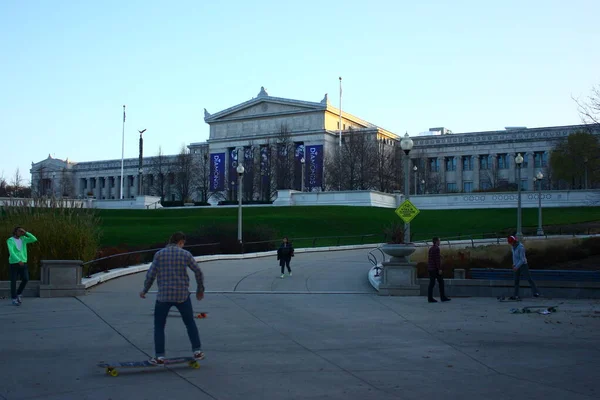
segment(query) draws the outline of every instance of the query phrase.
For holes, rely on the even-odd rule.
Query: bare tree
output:
[[[194,175],[197,170],[197,166],[191,152],[183,145],[176,159],[173,172],[175,173],[175,190],[182,201],[186,202],[190,200],[190,196],[193,192],[194,188]]]
[[[152,178],[151,193],[156,196],[160,196],[161,201],[164,201],[167,193],[168,183],[168,175],[171,171],[170,164],[167,157],[163,154],[161,146],[159,149],[158,154],[149,161],[149,171],[153,176]]]
[[[499,171],[497,158],[490,157],[487,169],[483,170],[480,170],[480,183],[487,183],[488,188],[483,190],[494,191],[498,189],[502,186],[501,183]],[[478,159],[476,162],[480,162]]]
[[[196,167],[197,173],[194,179],[194,185],[199,195],[199,201],[206,203],[211,195],[210,188],[210,159],[208,149],[204,149],[197,157],[194,157],[194,163]]]
[[[282,124],[275,140],[276,144],[272,149],[274,153],[272,153],[275,181],[275,185],[276,189],[291,189],[293,185],[294,157],[294,145],[290,131],[287,125]]]
[[[591,88],[591,93],[586,100],[581,100],[571,97],[576,103],[578,107],[578,112],[579,112],[583,122],[589,124],[600,124],[600,84]]]
[[[61,169],[60,190],[60,196],[74,197],[75,187],[73,173],[66,168]]]
[[[377,140],[373,146],[374,154],[374,187],[383,192],[390,192],[398,189],[398,180],[396,177],[398,167],[401,166],[398,162],[396,147],[388,145],[384,140]]]
[[[8,183],[4,177],[2,173],[4,172],[0,173],[0,197],[7,197],[8,195],[7,189]]]

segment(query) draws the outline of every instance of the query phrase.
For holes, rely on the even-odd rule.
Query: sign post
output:
[[[410,223],[416,216],[420,211],[411,201],[407,199],[401,203],[399,207],[394,212],[402,219],[405,224],[405,232],[409,232]],[[410,242],[410,237],[405,237],[406,241]]]

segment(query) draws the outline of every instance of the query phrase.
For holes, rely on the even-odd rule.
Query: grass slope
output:
[[[292,238],[376,234],[374,238],[366,238],[364,242],[380,242],[383,238],[383,228],[393,222],[402,222],[392,209],[373,207],[335,206],[319,206],[299,207],[245,207],[243,211],[243,225],[246,229],[251,226],[268,226],[279,232],[279,236],[287,235]],[[124,243],[131,246],[152,244],[166,241],[172,232],[180,230],[190,234],[203,225],[228,226],[237,226],[237,208],[198,208],[192,209],[133,210],[99,210],[102,221],[102,245],[109,246]],[[475,210],[424,210],[411,222],[412,240],[424,240],[436,235],[443,237],[453,237],[459,235],[477,234],[498,232],[504,229],[516,228],[516,209],[479,209]],[[572,208],[549,208],[543,210],[543,225],[563,225],[595,221],[600,221],[600,207],[576,207]],[[537,227],[537,208],[523,209],[523,227]],[[342,240],[341,244],[355,243],[360,242],[360,238]],[[300,243],[295,241],[297,247],[308,245],[313,242]],[[318,244],[324,245],[325,241],[321,240]]]

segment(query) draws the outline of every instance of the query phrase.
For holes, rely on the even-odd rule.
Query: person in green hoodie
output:
[[[11,295],[13,305],[19,306],[22,302],[22,294],[29,280],[29,275],[27,263],[27,244],[36,242],[37,238],[32,234],[17,226],[13,231],[13,236],[7,240],[7,245],[9,253],[9,263],[11,286]],[[17,291],[16,286],[17,278],[21,277],[21,282]]]

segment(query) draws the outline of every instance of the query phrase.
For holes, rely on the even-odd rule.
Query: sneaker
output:
[[[20,303],[18,304],[22,304],[22,295],[17,295],[17,301]]]
[[[201,351],[195,351],[193,357],[197,360],[201,360],[205,358],[205,354]]]
[[[280,278],[283,279],[285,275],[283,274],[281,274]]]
[[[289,272],[289,276],[291,277],[292,276],[292,272]]]
[[[433,298],[432,299],[428,299],[429,304],[430,303],[434,303],[439,302]]]
[[[446,297],[445,297],[441,299],[442,302],[446,302],[451,301],[451,299]]]
[[[12,299],[12,304],[15,306],[19,306],[22,304],[17,300],[19,299]]]
[[[162,357],[152,357],[149,361],[151,364],[156,365],[164,365],[165,363],[165,357],[161,356]]]
[[[540,297],[540,293],[536,293],[535,292],[534,297]]]
[[[512,296],[508,299],[510,300],[519,301],[521,300],[519,296]]]

